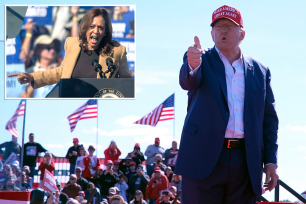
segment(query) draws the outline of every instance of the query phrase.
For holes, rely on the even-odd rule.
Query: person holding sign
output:
[[[97,59],[102,66],[102,71],[104,72],[109,69],[106,63],[106,58],[111,57],[116,68],[111,78],[132,78],[132,77],[129,71],[125,47],[121,45],[116,41],[112,40],[112,27],[110,17],[105,9],[92,8],[83,17],[79,26],[78,37],[70,37],[66,39],[65,46],[65,56],[63,61],[60,66],[51,70],[27,74],[29,73],[19,73],[8,75],[8,77],[16,76],[20,84],[31,83],[31,86],[35,89],[46,85],[50,85],[58,82],[62,78],[100,78],[100,74],[95,71],[93,66],[91,65],[92,59]],[[105,75],[109,77],[110,72]]]
[[[39,170],[41,171],[40,176],[40,186],[42,186],[43,178],[44,180],[45,169],[46,169],[53,175],[54,175],[53,171],[55,170],[55,166],[53,161],[52,160],[52,155],[51,153],[47,151],[44,156],[43,161],[40,165],[38,169]]]
[[[278,180],[277,167],[277,143],[278,119],[275,108],[275,101],[271,85],[271,76],[270,69],[259,61],[242,53],[240,46],[246,33],[240,11],[225,4],[213,12],[211,26],[211,36],[216,46],[210,49],[203,49],[198,37],[194,36],[194,45],[190,46],[184,56],[179,78],[182,89],[188,90],[188,110],[183,129],[178,157],[175,170],[176,174],[182,175],[182,203],[242,203],[255,204],[257,195],[262,195],[262,175],[264,171],[266,175],[264,187],[271,191],[276,185]]]
[[[4,154],[2,158],[2,159],[3,164],[7,164],[6,163],[5,161],[10,157],[12,153],[17,155],[18,156],[20,155],[21,151],[21,147],[17,142],[18,137],[14,135],[12,135],[12,141],[7,142],[0,144],[0,149],[5,148]]]

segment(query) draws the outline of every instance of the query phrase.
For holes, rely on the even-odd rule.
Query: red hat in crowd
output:
[[[119,160],[115,160],[114,163],[115,164],[119,164],[120,163]]]
[[[154,170],[154,172],[160,172],[161,171],[160,167],[155,167]]]
[[[73,138],[73,143],[78,143],[79,141],[80,140],[76,137],[77,138]]]
[[[98,165],[97,170],[103,170],[103,169],[100,165],[99,167]]]
[[[85,195],[84,191],[80,191],[79,190],[78,195],[83,194],[85,197]]]
[[[210,26],[213,26],[216,21],[217,20],[223,18],[229,19],[237,25],[242,27],[243,29],[243,22],[242,17],[240,11],[233,7],[232,7],[225,5],[218,8],[218,9],[213,12],[212,17],[212,22]]]
[[[136,147],[140,147],[140,144],[138,143],[135,144]]]
[[[137,165],[136,164],[136,163],[132,161],[132,163],[131,161],[129,166]]]
[[[112,160],[108,160],[107,163],[108,164],[113,164],[113,161]]]
[[[159,137],[157,137],[155,138],[155,142],[161,143],[160,142],[160,141]]]

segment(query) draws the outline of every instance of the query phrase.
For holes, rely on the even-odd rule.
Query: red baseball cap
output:
[[[160,172],[161,171],[160,167],[155,167],[154,170],[154,172]]]
[[[113,164],[113,161],[112,160],[108,160],[107,163],[108,164]]]
[[[102,170],[104,169],[100,166],[98,166],[97,168],[98,170]]]
[[[140,147],[140,144],[138,143],[135,144],[136,147]]]
[[[83,194],[85,197],[85,195],[84,191],[80,191],[79,190],[78,195],[81,194]]]
[[[130,166],[136,165],[136,163],[132,161],[133,162],[130,162],[129,166]]]
[[[79,142],[78,138],[73,138],[73,143],[75,143]]]
[[[211,22],[210,26],[213,26],[214,22],[219,19],[224,18],[228,19],[235,23],[237,25],[242,27],[243,29],[243,22],[242,17],[240,11],[233,7],[232,7],[225,5],[218,8],[218,9],[213,12],[212,17],[212,24]]]
[[[115,160],[114,163],[115,164],[119,164],[120,163],[119,160]]]
[[[157,137],[154,139],[156,140],[154,141],[159,143],[160,141],[159,137]]]

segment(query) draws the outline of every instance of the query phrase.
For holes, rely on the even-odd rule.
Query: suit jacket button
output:
[[[226,112],[226,116],[230,115],[228,114],[230,113]]]
[[[224,137],[225,134],[226,133],[222,131],[221,133]]]

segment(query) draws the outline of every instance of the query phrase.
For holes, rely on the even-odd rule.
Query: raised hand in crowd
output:
[[[33,27],[34,28],[36,24],[33,20],[29,20],[25,25],[25,27],[26,35],[22,45],[21,50],[19,57],[20,59],[24,59],[26,60],[25,65],[27,68],[27,64],[28,66],[30,60],[28,59],[32,58],[33,52],[33,50],[31,53],[31,43],[33,31]]]

